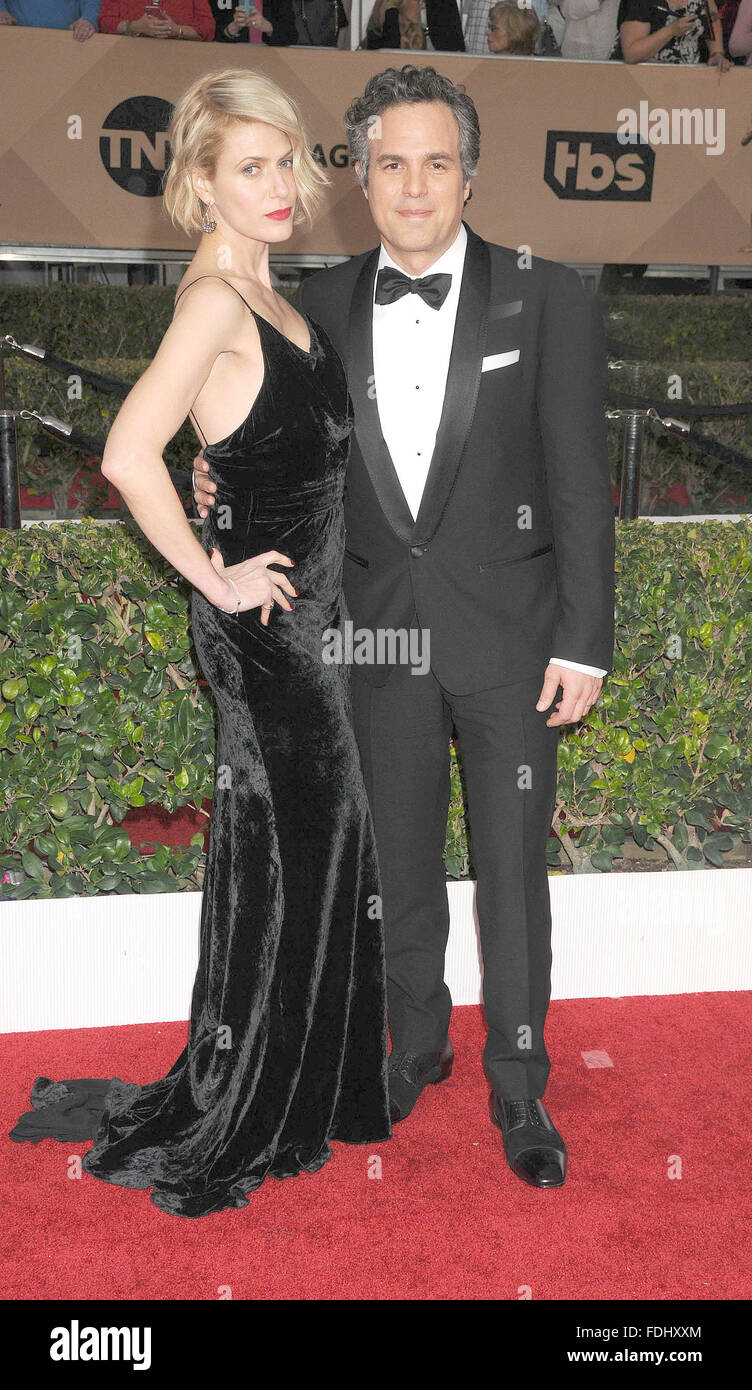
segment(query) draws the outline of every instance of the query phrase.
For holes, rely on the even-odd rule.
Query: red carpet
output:
[[[510,1172],[487,1112],[487,1086],[480,1066],[483,1032],[479,1008],[455,1008],[451,1031],[457,1062],[451,1079],[425,1093],[413,1115],[395,1128],[393,1139],[376,1146],[333,1145],[334,1157],[319,1173],[262,1185],[247,1206],[194,1221],[166,1215],[152,1205],[146,1192],[114,1187],[87,1176],[68,1178],[68,1163],[77,1146],[50,1142],[16,1145],[6,1135],[28,1103],[34,1076],[114,1075],[141,1082],[164,1075],[185,1042],[186,1023],[0,1036],[5,1102],[2,1126],[2,1299],[217,1299],[228,1285],[233,1299],[519,1299],[528,1288],[533,1299],[748,1299],[752,1294],[748,1228],[751,1192],[749,1089],[751,994],[718,993],[649,998],[561,1001],[551,1005],[546,1039],[553,1066],[545,1100],[570,1149],[570,1177],[561,1190],[531,1190]],[[614,1066],[587,1067],[581,1053],[606,1053]],[[367,1177],[375,1153],[381,1161],[382,1177]]]

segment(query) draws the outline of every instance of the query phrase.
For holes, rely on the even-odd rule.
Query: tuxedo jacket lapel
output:
[[[428,475],[416,520],[410,512],[381,429],[375,393],[372,338],[374,283],[380,251],[376,247],[364,260],[351,297],[348,333],[348,385],[355,409],[357,440],[377,498],[395,533],[406,542],[427,541],[436,530],[453,485],[473,419],[485,347],[490,285],[490,254],[486,243],[465,224],[468,238],[442,412]]]
[[[358,444],[375,492],[382,509],[396,534],[405,541],[409,541],[415,524],[382,433],[375,394],[372,331],[374,283],[380,253],[378,246],[366,257],[356,281],[351,300],[349,317],[347,366],[348,386],[355,412],[355,430]]]

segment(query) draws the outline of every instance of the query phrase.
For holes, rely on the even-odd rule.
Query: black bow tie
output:
[[[408,293],[417,293],[427,305],[438,310],[443,303],[449,291],[452,278],[450,273],[436,273],[418,278],[412,278],[395,268],[387,266],[378,270],[375,300],[377,304],[391,304]]]

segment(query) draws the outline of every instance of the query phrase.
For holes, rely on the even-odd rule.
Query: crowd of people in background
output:
[[[536,56],[598,61],[706,63],[724,71],[734,64],[752,64],[752,0],[557,0],[413,0],[375,0],[359,48],[426,50],[506,57]],[[0,24],[70,30],[75,41],[84,41],[97,32],[146,39],[234,43],[265,43],[276,46],[349,47],[350,0],[228,0],[107,0],[0,0]]]

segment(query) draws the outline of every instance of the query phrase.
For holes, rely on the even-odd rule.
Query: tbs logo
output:
[[[638,140],[627,148],[615,132],[547,131],[544,179],[559,199],[615,201],[649,201],[651,197],[655,157],[653,149],[645,142]]]

